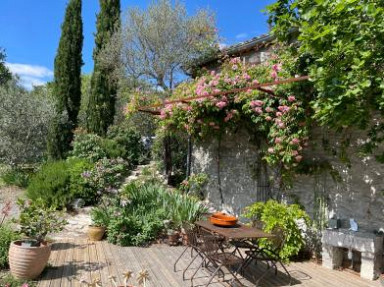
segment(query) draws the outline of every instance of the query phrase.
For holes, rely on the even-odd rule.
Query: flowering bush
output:
[[[177,129],[186,131],[198,139],[213,135],[218,135],[242,125],[265,137],[264,158],[271,166],[277,167],[289,173],[302,159],[302,148],[307,145],[308,133],[304,107],[302,101],[303,96],[297,89],[298,84],[291,83],[273,86],[273,90],[262,91],[250,89],[236,93],[229,93],[217,96],[208,96],[214,93],[219,93],[238,88],[246,88],[259,83],[274,82],[282,78],[291,78],[289,74],[283,70],[276,56],[272,56],[271,62],[251,66],[242,64],[239,58],[232,59],[224,64],[220,73],[212,72],[206,74],[194,81],[182,84],[175,91],[173,97],[177,99],[191,97],[200,97],[193,101],[168,104],[161,109],[160,115],[162,130],[168,130]]]
[[[104,193],[117,193],[118,189],[121,184],[128,169],[128,163],[121,158],[115,159],[111,159],[103,158],[95,163],[95,166],[90,170],[84,171],[81,176],[84,178],[86,183],[97,193],[98,197]]]

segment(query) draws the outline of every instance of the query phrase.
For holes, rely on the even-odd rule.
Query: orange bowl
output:
[[[237,224],[238,219],[234,216],[229,215],[224,213],[214,213],[210,218],[210,222],[215,225],[222,226],[233,226]]]

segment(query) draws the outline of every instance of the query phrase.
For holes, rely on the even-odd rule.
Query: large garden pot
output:
[[[51,245],[48,243],[43,243],[39,246],[26,246],[22,245],[23,241],[19,240],[11,243],[9,251],[9,262],[11,274],[18,279],[35,279],[41,274],[45,267],[48,261],[51,251]]]
[[[90,225],[88,228],[88,238],[92,241],[98,241],[102,240],[103,237],[105,232],[105,227],[95,226]]]

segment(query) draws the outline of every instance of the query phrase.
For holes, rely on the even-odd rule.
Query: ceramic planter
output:
[[[51,245],[47,243],[43,243],[39,246],[28,246],[22,245],[22,240],[11,242],[9,253],[9,262],[11,274],[18,279],[27,279],[29,280],[37,278],[43,271],[48,261],[51,251]]]
[[[90,225],[88,228],[88,238],[92,241],[98,241],[102,240],[103,237],[105,232],[105,227],[94,226]]]
[[[175,233],[169,233],[168,236],[168,245],[173,246],[177,245],[178,243],[179,245],[179,233],[177,232],[173,232]]]

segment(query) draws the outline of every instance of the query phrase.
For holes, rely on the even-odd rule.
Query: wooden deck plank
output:
[[[100,265],[101,267],[102,262],[99,262],[98,259],[96,247],[96,242],[93,242],[89,241],[88,244],[89,264],[91,276],[91,280],[92,282],[96,280],[101,280]]]
[[[99,266],[100,278],[103,286],[108,286],[110,285],[109,278],[108,278],[110,273],[109,272],[109,264],[107,261],[104,249],[102,243],[102,241],[97,241],[96,243],[95,241],[95,246],[97,254],[97,258]]]
[[[55,243],[53,243],[51,247],[51,252],[48,264],[49,267],[45,270],[43,275],[39,282],[38,287],[49,287],[50,283],[53,273],[51,272],[53,267],[56,266],[58,258],[60,254],[60,253],[57,247],[57,242]]]
[[[68,244],[66,240],[61,240],[58,244],[58,248],[59,254],[55,267],[52,273],[53,273],[52,277],[50,281],[50,287],[60,286],[61,284],[61,280],[63,273],[63,269],[62,265],[65,260],[67,251],[68,249]]]
[[[72,281],[71,283],[72,276],[75,271],[75,267],[73,265],[74,251],[75,253],[77,245],[72,241],[74,240],[70,240],[66,242],[66,250],[64,260],[62,261],[62,265],[58,268],[62,268],[62,274],[61,283],[60,287],[71,287],[72,285]]]
[[[128,248],[130,247],[125,247],[120,250],[122,251],[118,253],[119,255],[120,264],[121,268],[120,273],[125,272],[128,270],[133,272],[133,277],[128,282],[132,284],[136,282],[136,279],[137,275],[142,268],[142,267],[139,261],[137,260],[135,252],[136,247]],[[140,256],[144,256],[146,255],[140,254]]]
[[[92,243],[83,240],[61,240],[53,245],[50,261],[51,268],[47,269],[38,283],[38,287],[80,287],[79,280],[67,280],[75,276],[79,279],[85,275],[90,282],[92,275],[98,274],[101,278],[104,286],[111,286],[108,276],[113,274],[117,276],[119,285],[123,283],[122,273],[128,269],[133,271],[136,277],[139,271],[143,268],[148,270],[150,274],[150,280],[146,286],[151,287],[185,287],[190,286],[190,280],[182,281],[182,271],[190,261],[190,252],[186,253],[180,261],[177,272],[173,272],[173,264],[185,247],[171,247],[164,245],[155,245],[148,248],[130,247],[121,247],[110,244],[105,241]],[[348,272],[343,271],[329,270],[312,262],[298,263],[294,262],[287,266],[295,280],[291,286],[304,287],[380,287],[380,282],[366,280]],[[287,280],[280,273],[277,277],[271,272],[259,284],[264,287],[280,287],[287,286]],[[205,284],[209,278],[206,270],[200,270],[197,277],[194,281],[194,286],[200,286]],[[263,270],[250,266],[256,277]],[[222,286],[215,277],[214,282],[210,287]],[[247,286],[254,286],[251,281],[241,280]],[[193,266],[198,266],[198,260]],[[134,283],[135,279],[129,282]]]

